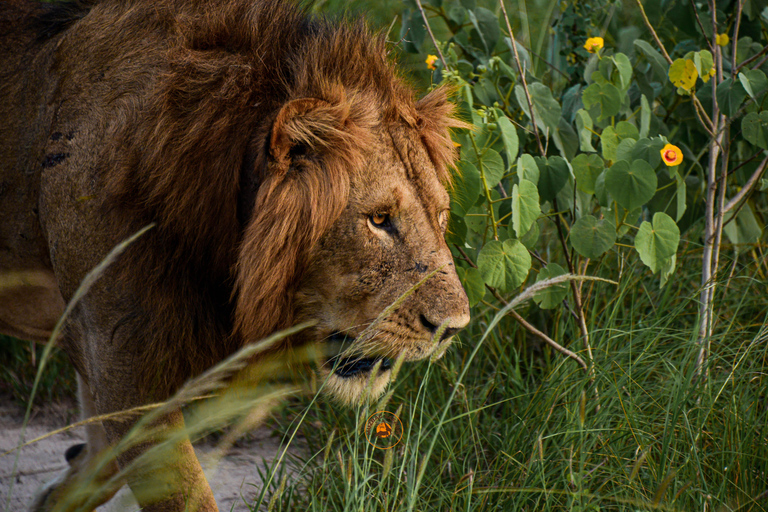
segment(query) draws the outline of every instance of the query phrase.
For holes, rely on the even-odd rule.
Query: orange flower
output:
[[[676,166],[680,164],[683,160],[683,156],[680,148],[674,145],[670,144],[666,144],[660,151],[662,159],[667,166]]]
[[[604,41],[602,37],[592,37],[587,39],[586,43],[584,44],[584,48],[590,53],[596,53],[604,47]]]
[[[428,55],[428,56],[425,62],[426,62],[428,69],[432,70],[436,70],[435,63],[438,59],[439,58],[435,55]]]

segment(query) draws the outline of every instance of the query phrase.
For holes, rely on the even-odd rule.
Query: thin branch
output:
[[[646,14],[642,4],[640,0],[635,0],[635,1],[639,8],[645,24],[651,33],[657,45],[660,49],[663,55],[670,65],[673,63],[673,62],[659,38],[656,32],[653,28]]]
[[[761,163],[740,191],[732,198],[728,202],[724,207],[722,211],[727,212],[734,208],[738,203],[750,193],[765,171],[766,167],[768,164],[768,156]]]
[[[423,20],[429,35],[438,53],[440,59],[442,63],[445,70],[449,69],[447,62],[440,48],[432,31],[421,2],[421,0],[415,0],[418,7]]]
[[[577,362],[586,372],[589,372],[589,368],[582,358],[575,353],[557,343],[544,333],[536,328],[525,320],[515,311],[511,309],[510,313],[513,318],[528,331],[549,345],[555,350]],[[463,249],[459,245],[455,244],[454,245],[468,264],[474,268],[478,267],[469,257]],[[487,285],[486,287],[498,301],[505,305],[509,304],[498,292],[495,288]]]
[[[732,51],[731,72],[731,78],[735,80],[736,74],[736,60],[738,43],[738,38],[740,27],[740,21],[742,13],[743,4],[743,0],[738,0],[737,12],[736,17],[736,24],[733,35]]]
[[[545,157],[546,155],[546,150],[542,144],[535,118],[534,110],[525,75],[525,73],[522,67],[514,36],[504,3],[504,0],[499,0],[509,34],[514,57],[523,86],[527,104],[528,106],[534,133],[541,155]]]
[[[690,0],[691,6],[695,15],[695,18],[700,29],[702,33],[702,35],[706,35],[703,25],[699,16],[698,9],[696,8],[694,0]],[[711,52],[715,51],[710,41],[705,39],[708,45]]]
[[[745,66],[749,65],[754,61],[758,59],[763,55],[768,52],[768,45],[764,46],[758,53],[751,57],[743,61],[742,63],[735,67],[735,72],[737,73]],[[735,40],[734,45],[735,47]]]
[[[574,360],[581,366],[584,371],[589,373],[589,368],[582,358],[575,353],[557,343],[544,333],[536,328],[525,320],[514,310],[510,310],[510,315],[531,333],[549,345],[554,349],[564,355]],[[507,305],[507,301],[492,287],[486,285],[496,299],[500,301],[502,304]]]

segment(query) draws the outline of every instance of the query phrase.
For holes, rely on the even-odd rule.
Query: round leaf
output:
[[[745,139],[752,144],[764,149],[768,149],[768,111],[762,111],[758,114],[753,112],[746,115],[742,121],[742,129]]]
[[[537,185],[539,180],[540,172],[535,160],[534,157],[529,154],[522,154],[517,161],[517,171],[519,179],[526,179]]]
[[[658,212],[654,214],[651,224],[645,220],[641,225],[635,239],[635,246],[643,262],[655,273],[667,264],[667,260],[676,253],[680,237],[679,228],[673,219],[668,215],[662,212]]]
[[[561,157],[557,156],[553,156],[546,159],[540,157],[536,157],[536,162],[540,171],[540,175],[538,185],[539,193],[541,201],[550,201],[555,198],[557,194],[565,185],[568,181],[570,174],[567,162]]]
[[[604,169],[604,164],[602,159],[596,154],[580,154],[571,161],[571,165],[573,169],[576,180],[576,184],[578,189],[588,194],[595,194],[595,182],[597,178]]]
[[[464,268],[456,266],[456,271],[468,297],[470,307],[474,306],[484,298],[486,291],[485,283],[479,270],[475,268]]]
[[[634,160],[631,165],[627,162],[622,160],[617,162],[606,171],[605,185],[607,190],[620,206],[631,211],[647,203],[654,195],[657,185],[657,176],[649,163],[643,160]]]
[[[534,296],[534,301],[543,309],[552,309],[558,307],[568,293],[568,283],[560,283],[555,285],[551,285],[543,290],[537,292]],[[556,263],[549,263],[546,268],[541,269],[537,277],[536,282],[540,282],[544,280],[556,277],[566,273],[565,269]]]
[[[487,149],[478,160],[476,153],[472,152],[469,155],[475,154],[474,161],[470,155],[470,161],[478,168],[482,175],[484,174],[487,186],[489,189],[495,187],[503,176],[505,170],[503,161],[499,153],[492,149]]]
[[[537,219],[541,211],[540,207],[538,190],[535,184],[525,179],[521,179],[519,184],[513,185],[512,196],[512,221],[513,227],[518,238],[527,233],[531,226]]]
[[[582,96],[582,100],[586,108],[589,109],[594,105],[599,105],[600,109],[600,115],[599,120],[604,120],[619,113],[621,107],[622,97],[621,92],[617,87],[610,83],[598,84],[600,83],[594,83],[585,89]]]
[[[613,247],[616,237],[615,227],[608,221],[604,219],[599,220],[595,217],[591,215],[585,215],[576,221],[571,229],[570,236],[570,240],[571,244],[578,253],[587,258],[593,259],[600,256]]]
[[[458,171],[454,183],[452,194],[454,210],[457,214],[463,217],[477,201],[481,190],[481,181],[479,172],[475,166],[470,162],[466,160],[460,160],[456,165]]]
[[[524,245],[516,239],[510,239],[503,242],[493,240],[485,245],[480,252],[477,263],[485,283],[496,288],[503,293],[507,292],[521,285],[526,278],[531,265],[531,257]]]

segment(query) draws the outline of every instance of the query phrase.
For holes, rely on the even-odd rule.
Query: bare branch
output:
[[[534,133],[541,155],[545,157],[546,155],[546,150],[542,144],[535,118],[535,115],[531,98],[528,88],[527,81],[525,77],[525,72],[522,67],[518,53],[515,39],[503,0],[499,0],[509,34],[514,57],[522,83],[530,115]]]
[[[438,53],[440,59],[443,65],[443,68],[447,70],[449,68],[446,61],[444,56],[438,44],[432,31],[422,5],[421,0],[416,0],[416,2],[423,20],[429,35]]]
[[[762,176],[768,164],[768,156],[761,163],[740,191],[732,198],[728,202],[723,208],[723,212],[727,212],[734,208],[737,204],[749,194]]]

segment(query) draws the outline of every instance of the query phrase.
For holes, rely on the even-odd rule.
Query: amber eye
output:
[[[370,222],[376,227],[384,229],[390,226],[390,218],[389,214],[380,212],[376,212],[369,217]]]

